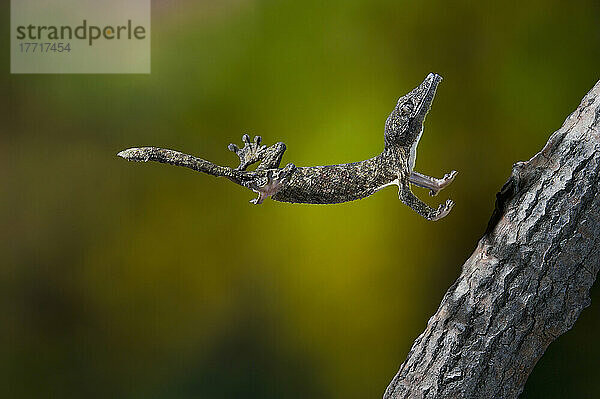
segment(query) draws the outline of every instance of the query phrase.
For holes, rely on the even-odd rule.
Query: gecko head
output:
[[[386,147],[395,145],[406,146],[411,146],[414,140],[418,138],[426,115],[430,108],[434,98],[437,87],[443,78],[439,75],[430,72],[421,84],[410,92],[399,99],[396,106],[388,118],[385,125],[385,143]]]

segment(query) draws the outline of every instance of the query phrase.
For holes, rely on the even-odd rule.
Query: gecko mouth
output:
[[[429,110],[434,99],[437,87],[443,78],[439,75],[434,73],[430,73],[421,84],[414,90],[419,92],[420,100],[411,123],[415,127],[423,124],[426,115]]]

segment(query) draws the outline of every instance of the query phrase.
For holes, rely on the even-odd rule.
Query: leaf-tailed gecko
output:
[[[411,184],[429,189],[432,197],[454,180],[457,171],[452,171],[440,179],[424,175],[414,171],[417,147],[423,131],[424,119],[431,106],[438,85],[442,79],[439,75],[430,73],[420,85],[400,99],[385,122],[384,149],[378,156],[362,161],[335,165],[298,167],[290,163],[282,168],[278,168],[287,146],[281,141],[269,147],[261,144],[261,136],[256,136],[252,142],[247,134],[242,135],[243,149],[231,143],[228,148],[240,158],[240,164],[236,169],[217,165],[209,161],[173,150],[153,147],[130,148],[116,154],[124,159],[141,162],[153,161],[185,167],[219,177],[224,177],[257,193],[258,197],[250,201],[255,204],[260,204],[268,197],[281,202],[319,204],[333,204],[365,198],[390,185],[397,185],[399,189],[399,199],[420,215],[429,220],[438,220],[446,216],[455,204],[450,199],[433,210],[411,192]],[[249,166],[258,162],[258,166],[253,170],[248,170]]]

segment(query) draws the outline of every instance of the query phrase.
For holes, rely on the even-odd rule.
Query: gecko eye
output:
[[[406,116],[407,116],[412,112],[413,106],[412,102],[407,102],[401,106],[400,111],[401,115]]]

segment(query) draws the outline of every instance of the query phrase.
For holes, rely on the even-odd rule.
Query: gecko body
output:
[[[346,164],[306,167],[297,167],[290,180],[282,189],[272,196],[273,200],[292,203],[325,204],[340,203],[365,198],[398,180],[398,173],[388,167],[391,159],[391,154],[381,154],[370,159]],[[397,157],[395,164],[398,165],[402,163],[402,157]]]
[[[243,135],[242,140],[245,144],[242,149],[231,143],[228,148],[239,156],[241,164],[235,169],[217,165],[203,159],[176,151],[153,147],[130,148],[117,154],[128,160],[141,162],[154,161],[186,167],[218,177],[224,177],[257,193],[258,197],[250,201],[258,205],[269,197],[276,201],[292,203],[323,204],[333,204],[365,198],[390,185],[397,185],[399,189],[399,199],[419,214],[429,220],[439,220],[448,214],[454,205],[450,199],[433,210],[412,193],[410,184],[430,189],[430,195],[435,195],[453,181],[457,172],[453,171],[439,179],[424,175],[414,171],[418,143],[423,131],[423,122],[431,106],[438,85],[442,78],[431,72],[419,86],[400,99],[386,121],[384,136],[384,150],[376,156],[362,161],[335,165],[298,167],[291,163],[282,168],[278,168],[287,146],[280,142],[268,147],[261,145],[261,136],[256,136],[252,142],[248,135]],[[248,170],[249,165],[259,163],[255,170]]]

